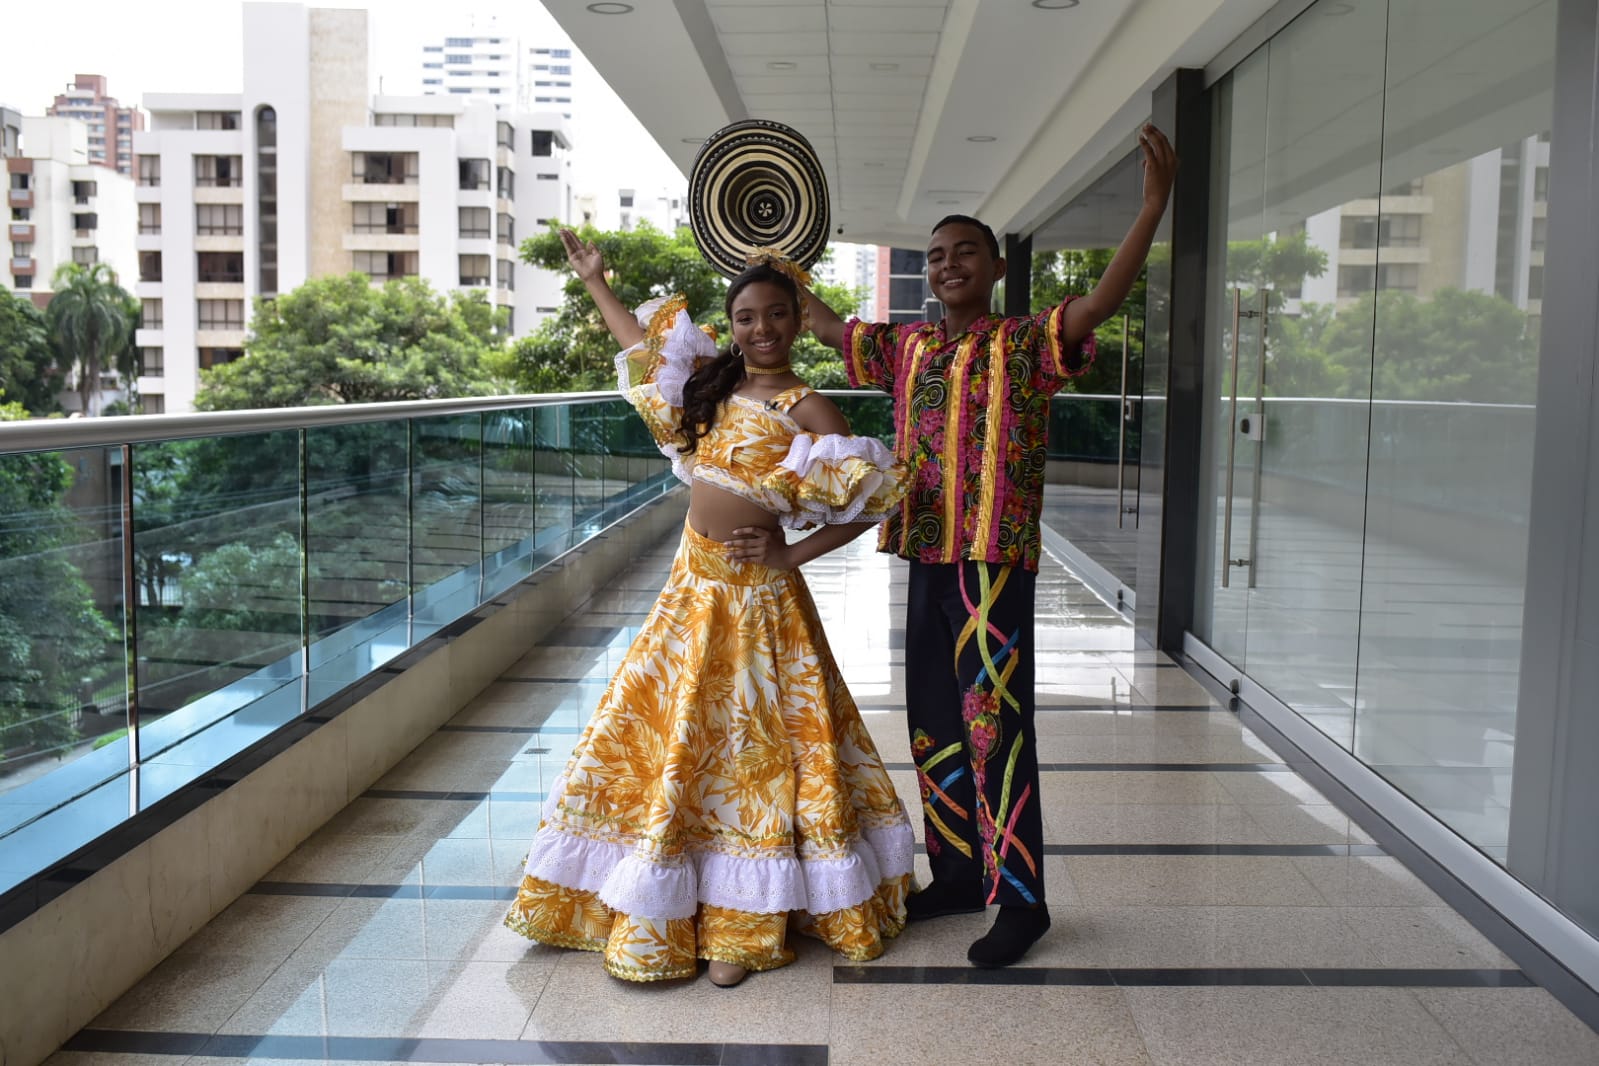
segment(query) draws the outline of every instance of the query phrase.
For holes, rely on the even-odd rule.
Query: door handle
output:
[[[1128,396],[1128,381],[1129,339],[1128,334],[1130,315],[1124,311],[1121,359],[1121,406],[1122,416],[1119,422],[1117,468],[1118,494],[1117,501],[1118,529],[1123,528],[1123,516],[1127,512],[1124,504],[1125,482],[1125,447],[1127,422],[1130,416],[1130,406]]]

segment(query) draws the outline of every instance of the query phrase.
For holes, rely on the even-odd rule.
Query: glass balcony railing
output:
[[[0,896],[269,736],[675,484],[667,464],[626,402],[609,395],[495,398],[235,413],[0,424]]]

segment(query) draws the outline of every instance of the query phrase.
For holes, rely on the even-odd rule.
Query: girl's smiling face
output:
[[[780,366],[788,361],[791,348],[799,333],[800,327],[798,310],[790,293],[778,285],[770,282],[758,281],[746,285],[733,299],[731,317],[733,337],[747,362],[757,366]]]

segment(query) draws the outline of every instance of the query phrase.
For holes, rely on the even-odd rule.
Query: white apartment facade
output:
[[[507,311],[514,334],[531,330],[536,284],[521,299],[515,249],[519,217],[550,218],[568,195],[564,178],[568,138],[558,116],[504,113],[471,98],[370,96],[367,68],[368,26],[365,11],[312,9],[300,5],[246,3],[243,93],[147,96],[152,128],[135,136],[139,233],[137,294],[144,303],[146,327],[138,336],[148,374],[139,384],[149,410],[190,411],[199,387],[199,371],[242,355],[253,301],[293,290],[310,278],[361,270],[375,280],[419,276],[439,291],[479,287]],[[534,175],[549,172],[560,177],[543,183]]]
[[[131,292],[136,271],[134,186],[131,178],[89,161],[88,126],[78,119],[23,116],[17,153],[4,160],[7,177],[6,229],[7,257],[4,277],[8,287],[43,308],[51,298],[53,273],[64,263],[106,264],[116,271],[119,281]]]

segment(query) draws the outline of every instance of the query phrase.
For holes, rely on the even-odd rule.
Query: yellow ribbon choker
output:
[[[753,365],[746,361],[744,367],[747,374],[762,376],[785,374],[791,370],[791,363],[786,362],[780,366],[772,367],[761,367]]]

